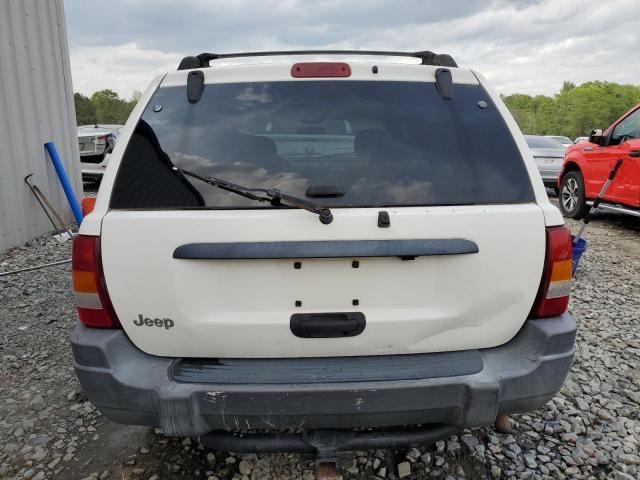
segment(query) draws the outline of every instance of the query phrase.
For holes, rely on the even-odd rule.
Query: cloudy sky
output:
[[[478,69],[500,93],[554,94],[566,79],[580,84],[591,79],[640,84],[640,0],[278,0],[111,0],[104,2],[65,0],[74,89],[86,94],[109,87],[128,99],[134,90],[143,90],[155,74],[175,68],[183,56],[208,51],[220,52],[307,48],[336,48],[402,50],[428,50],[451,53],[460,65]]]

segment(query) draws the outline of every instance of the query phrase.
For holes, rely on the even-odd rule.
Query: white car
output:
[[[81,171],[83,179],[96,181],[101,179],[108,162],[108,156],[112,151],[119,136],[122,125],[96,125],[87,125],[78,127],[78,139],[81,167]]]
[[[571,282],[571,239],[559,210],[550,203],[527,143],[504,104],[479,73],[457,66],[450,56],[428,53],[318,52],[188,56],[179,70],[156,77],[134,109],[112,154],[93,211],[83,221],[73,247],[73,275],[79,318],[72,335],[75,369],[88,398],[106,417],[121,423],[156,426],[168,435],[193,436],[210,447],[238,452],[283,450],[331,455],[336,451],[429,443],[466,428],[493,424],[498,415],[541,408],[561,387],[572,362],[576,324],[567,311]],[[224,65],[217,59],[271,55],[271,64],[257,64],[253,58]],[[416,64],[395,63],[393,56],[418,57]]]

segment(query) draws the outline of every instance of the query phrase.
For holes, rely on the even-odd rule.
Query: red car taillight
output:
[[[108,296],[104,280],[100,255],[100,244],[99,237],[78,235],[73,239],[72,264],[73,288],[75,293],[79,320],[85,326],[95,328],[120,328],[120,324],[116,316]]]
[[[351,77],[351,70],[349,64],[341,62],[303,62],[294,64],[291,69],[291,75],[295,78],[314,78],[337,77]]]
[[[560,315],[567,310],[572,282],[572,244],[570,232],[564,225],[559,227],[548,227],[546,231],[546,254],[544,268],[538,293],[532,309],[529,318],[542,318]]]

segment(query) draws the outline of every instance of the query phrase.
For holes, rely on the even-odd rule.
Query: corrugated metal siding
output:
[[[73,217],[51,162],[44,149],[44,143],[54,140],[77,195],[81,195],[82,191],[74,105],[64,11],[63,0],[1,0],[0,5],[0,252],[51,230],[51,225],[22,179],[33,172],[32,180],[37,184],[66,222],[71,222]]]

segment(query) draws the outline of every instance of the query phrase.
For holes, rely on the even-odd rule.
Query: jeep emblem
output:
[[[174,326],[174,321],[168,318],[160,319],[162,318],[157,318],[153,319],[145,317],[144,318],[140,313],[137,319],[133,321],[134,325],[138,326],[159,327],[163,327],[168,330]]]

